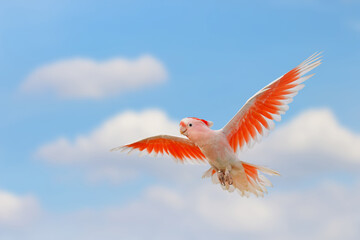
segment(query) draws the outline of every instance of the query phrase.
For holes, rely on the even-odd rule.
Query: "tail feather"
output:
[[[232,177],[236,179],[243,179],[241,172],[241,168],[243,169],[243,173],[245,173],[247,182],[235,187],[243,194],[243,192],[250,192],[257,196],[263,196],[265,192],[266,194],[267,192],[267,187],[272,187],[273,185],[271,183],[265,176],[260,174],[260,172],[270,175],[280,175],[278,172],[271,169],[265,167],[247,163],[243,162],[236,162],[232,168],[239,169],[238,171],[234,171],[234,173]]]

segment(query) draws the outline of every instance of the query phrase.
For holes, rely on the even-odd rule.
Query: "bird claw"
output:
[[[233,183],[233,180],[229,170],[227,168],[225,171],[225,181],[230,185],[234,184]]]
[[[228,169],[227,169],[224,171],[220,170],[217,172],[218,178],[221,184],[222,185],[224,186],[228,185],[232,185],[233,184],[233,180],[231,175]]]
[[[225,186],[225,176],[224,171],[219,170],[217,173],[219,181],[220,181],[221,185]]]

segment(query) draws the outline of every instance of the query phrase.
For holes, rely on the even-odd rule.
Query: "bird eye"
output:
[[[192,123],[189,123],[189,127],[192,127]]]

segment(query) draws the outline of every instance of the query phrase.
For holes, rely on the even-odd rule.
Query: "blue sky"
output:
[[[316,51],[323,51],[324,63],[315,70],[316,74],[290,105],[290,109],[269,138],[254,148],[254,154],[246,153],[247,158],[284,171],[292,167],[302,169],[305,163],[315,171],[300,171],[303,177],[292,177],[296,171],[282,172],[285,177],[272,180],[275,186],[264,200],[252,200],[262,206],[268,206],[267,199],[273,204],[289,199],[288,194],[302,193],[306,196],[323,199],[317,194],[331,188],[348,193],[352,187],[359,186],[360,161],[356,145],[360,140],[360,125],[358,68],[360,56],[360,2],[353,0],[324,1],[318,0],[296,1],[133,1],[10,1],[2,3],[0,11],[0,107],[2,111],[0,122],[0,193],[9,194],[20,201],[25,209],[38,209],[27,214],[17,216],[8,221],[0,207],[0,230],[4,231],[3,239],[47,239],[47,233],[39,234],[46,226],[48,234],[62,230],[59,239],[86,239],[85,229],[90,228],[95,221],[84,222],[84,226],[60,227],[56,225],[69,221],[73,215],[80,219],[104,218],[104,226],[98,232],[107,232],[108,239],[119,237],[138,239],[145,238],[131,223],[126,231],[113,230],[114,221],[123,222],[121,216],[136,215],[141,208],[151,223],[151,208],[157,209],[158,199],[155,195],[167,196],[170,190],[170,199],[181,198],[182,208],[158,209],[165,219],[174,219],[182,227],[189,227],[183,222],[192,216],[186,203],[201,199],[203,189],[211,189],[203,196],[217,196],[209,206],[221,209],[223,201],[232,206],[240,196],[229,196],[226,192],[211,190],[220,188],[200,178],[206,167],[176,165],[169,159],[157,160],[133,156],[127,157],[118,153],[109,156],[108,149],[153,132],[152,121],[146,122],[136,134],[117,132],[123,129],[114,123],[113,142],[99,142],[91,135],[98,129],[104,139],[102,124],[118,116],[119,122],[130,110],[139,121],[147,115],[164,124],[157,129],[177,133],[177,122],[184,117],[195,116],[213,121],[215,129],[222,127],[254,93],[301,62]],[[21,86],[38,70],[57,63],[78,59],[93,61],[99,64],[114,59],[135,61],[149,55],[152,63],[160,64],[164,71],[149,70],[149,74],[160,74],[162,81],[157,83],[145,76],[146,84],[99,97],[62,97],[56,88],[34,91],[23,91]],[[288,134],[302,133],[297,119],[308,121],[309,145],[284,153],[263,153],[266,149],[281,148],[281,139],[292,141]],[[191,236],[201,235],[201,229],[213,228],[209,235],[215,237],[225,230],[227,237],[241,236],[256,237],[246,226],[238,231],[228,228],[217,228],[202,220],[206,215],[201,211],[193,218],[201,221],[200,231],[191,228]],[[311,235],[311,230],[303,220],[290,216],[278,216],[280,224],[287,219],[304,229],[304,237],[326,238],[326,235]],[[101,211],[111,208],[120,209],[120,218],[113,220]],[[85,138],[90,150],[79,149],[75,142],[79,136]],[[97,174],[102,168],[105,175],[109,169],[116,169],[115,180]],[[293,160],[293,166],[275,160],[285,156]],[[158,238],[167,238],[178,231],[170,229]],[[57,141],[62,138],[70,145],[62,149]],[[297,160],[303,156],[318,162],[312,167],[313,162]],[[128,169],[131,177],[122,177],[122,169]],[[281,236],[293,237],[294,231],[284,232]],[[358,230],[350,229],[354,233],[349,238],[357,238]],[[41,152],[47,146],[54,146],[50,152]],[[86,79],[81,79],[81,87],[86,88]],[[317,135],[310,135],[318,129],[325,130]],[[356,199],[360,199],[360,192],[355,188]],[[339,232],[350,230],[346,227],[339,227]],[[38,219],[35,223],[21,218]],[[178,235],[180,240],[189,236],[185,234]],[[149,197],[154,205],[144,203]],[[188,189],[189,181],[197,186]],[[272,160],[258,159],[267,155]],[[260,227],[255,224],[247,227],[253,229]],[[14,226],[22,231],[14,234]],[[133,203],[139,204],[135,211],[132,207]],[[131,81],[131,75],[121,81]],[[351,222],[358,221],[343,215]],[[71,154],[81,159],[78,163]],[[103,148],[93,149],[99,143]],[[159,228],[153,227],[155,232],[161,232]],[[343,165],[341,158],[347,159]]]

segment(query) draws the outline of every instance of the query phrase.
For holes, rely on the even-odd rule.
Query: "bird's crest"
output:
[[[202,119],[201,119],[194,117],[189,117],[189,118],[201,121],[209,127],[209,128],[213,126],[213,122]]]

